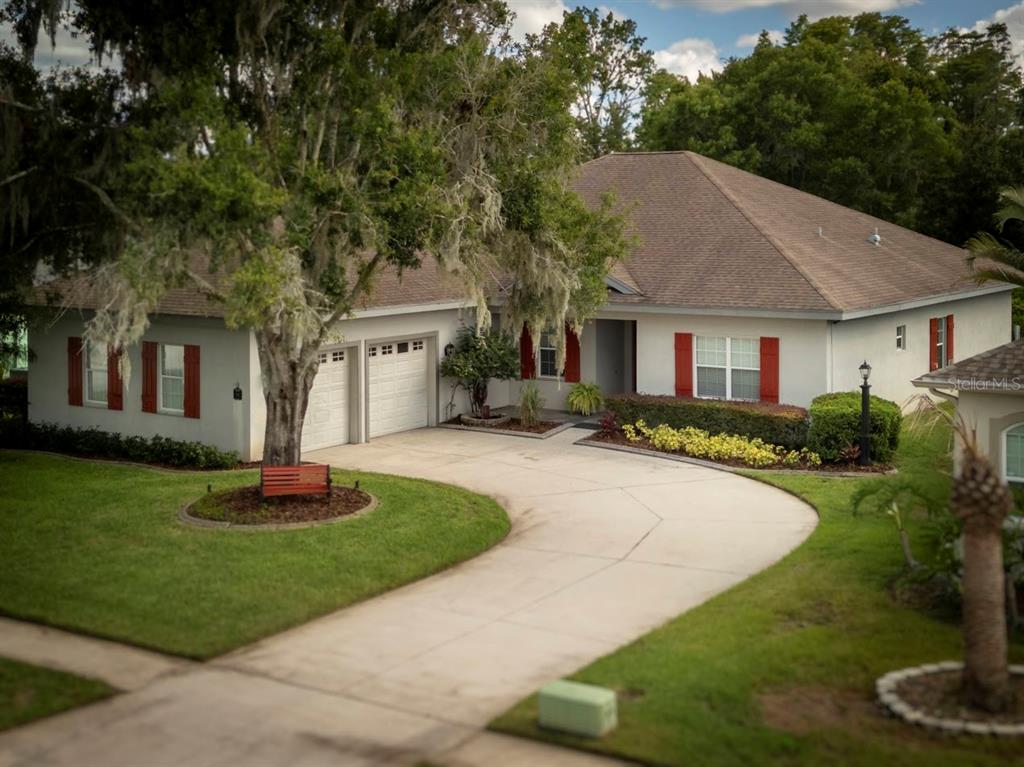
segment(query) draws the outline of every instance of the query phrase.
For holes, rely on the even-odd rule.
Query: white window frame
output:
[[[557,347],[552,345],[544,345],[544,336],[554,336],[554,331],[544,331],[539,334],[537,354],[537,377],[541,379],[552,380],[556,380],[560,378],[559,372],[557,369]],[[556,369],[554,374],[545,374],[543,371],[543,356],[542,352],[546,350],[553,352],[554,356],[554,362],[552,363]]]
[[[158,365],[157,378],[158,382],[157,401],[157,409],[159,413],[176,416],[184,416],[185,376],[185,345],[176,343],[160,343],[158,346]],[[181,409],[169,408],[164,405],[163,395],[165,378],[179,379],[182,381],[183,403]],[[176,375],[165,375],[164,370],[164,351],[165,347],[180,347],[182,350],[182,373],[180,377]]]
[[[906,324],[896,325],[896,349],[900,351],[905,351],[907,348],[907,339]]]
[[[736,365],[732,365],[732,344],[734,340],[755,341],[758,349],[758,359],[760,355],[760,337],[738,337],[724,336],[726,343],[726,362],[725,366],[717,365],[698,365],[697,337],[710,338],[723,338],[723,336],[701,335],[694,334],[693,351],[693,365],[692,376],[695,398],[714,400],[719,400],[723,398],[713,395],[702,395],[699,391],[699,384],[698,367],[716,368],[725,370],[726,393],[725,400],[746,402],[760,402],[760,396],[754,399],[744,398],[737,398],[732,396],[732,370],[748,370],[762,372],[760,366],[754,368]]]
[[[949,364],[947,349],[946,339],[948,324],[948,316],[943,316],[935,318],[937,322],[936,339],[935,343],[936,349],[936,356],[938,363],[938,367],[942,368]]]
[[[1008,470],[1008,438],[1011,431],[1019,427],[1024,427],[1024,422],[1019,422],[1004,429],[1000,437],[1002,454],[1000,463],[1000,467],[1004,481],[1024,484],[1024,476],[1019,476],[1011,475]]]
[[[82,365],[83,363],[83,401],[88,405],[107,407],[109,403],[109,392],[108,390],[106,398],[102,400],[94,399],[89,396],[92,377],[92,373],[101,373],[106,380],[108,373],[106,354],[104,357],[104,364],[102,368],[93,368],[91,365],[91,354],[92,346],[89,342],[85,342],[83,346]]]

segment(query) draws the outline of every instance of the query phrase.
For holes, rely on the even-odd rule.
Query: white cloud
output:
[[[1024,1],[1015,5],[996,11],[991,18],[977,21],[973,27],[974,31],[984,32],[990,23],[1004,23],[1011,38],[1013,51],[1022,67],[1024,64]]]
[[[54,46],[44,30],[40,30],[34,58],[34,65],[43,71],[59,65],[75,67],[82,66],[95,70],[99,69],[85,37],[81,36],[75,37],[65,27],[57,27]],[[7,24],[0,24],[0,41],[8,44],[16,49],[19,47],[12,28]],[[118,56],[106,55],[103,59],[103,68],[109,67],[116,68],[120,66]]]
[[[714,43],[710,39],[696,38],[686,38],[673,43],[666,49],[655,52],[654,57],[656,65],[676,74],[687,77],[691,82],[696,82],[698,75],[702,72],[708,75],[713,71],[718,71],[722,69],[721,57]]]
[[[854,15],[866,12],[880,12],[906,6],[920,4],[921,0],[655,0],[656,4],[664,8],[683,6],[695,6],[704,10],[720,13],[726,13],[754,8],[778,7],[793,18],[805,13],[812,19],[833,15]]]
[[[753,33],[740,36],[736,41],[734,45],[738,48],[752,48],[756,46],[760,37],[760,33]],[[773,44],[778,44],[782,42],[784,38],[784,33],[780,30],[768,30],[768,35]]]
[[[513,39],[520,41],[524,40],[526,35],[540,33],[550,22],[560,23],[563,17],[563,13],[569,9],[563,0],[506,0],[507,5],[515,15],[511,31]]]

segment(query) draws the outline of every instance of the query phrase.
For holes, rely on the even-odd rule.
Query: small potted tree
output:
[[[509,416],[492,416],[487,400],[489,380],[510,380],[518,377],[520,368],[519,351],[509,334],[494,329],[482,334],[471,328],[463,328],[459,333],[452,352],[443,359],[440,370],[442,376],[453,380],[452,396],[449,407],[453,407],[454,397],[459,388],[465,389],[469,396],[471,407],[471,416],[462,415],[462,421],[468,425],[492,426],[509,420]]]

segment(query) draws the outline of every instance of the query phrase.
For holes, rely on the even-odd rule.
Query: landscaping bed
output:
[[[567,425],[565,421],[540,421],[536,424],[528,426],[524,424],[516,416],[492,425],[483,426],[476,423],[469,425],[463,423],[460,415],[446,421],[443,425],[456,426],[463,428],[483,431],[512,432],[541,435],[546,434]]]
[[[116,691],[101,681],[83,678],[67,673],[40,667],[0,657],[0,731],[17,726],[113,695]]]
[[[965,708],[961,705],[959,692],[962,684],[963,671],[959,669],[912,676],[897,684],[896,692],[906,703],[930,716],[942,719],[955,719],[989,723],[1024,724],[1024,676],[1017,674],[1010,675],[1010,702],[1006,711],[999,714],[993,714]]]
[[[876,700],[875,681],[894,669],[962,657],[962,637],[955,606],[942,601],[916,608],[898,600],[895,588],[906,572],[895,525],[884,513],[854,513],[851,500],[857,490],[869,484],[916,483],[935,505],[949,499],[949,430],[941,427],[916,433],[905,430],[895,459],[900,475],[844,478],[776,472],[757,476],[808,501],[817,508],[821,522],[805,543],[779,563],[570,676],[575,680],[617,690],[619,727],[601,739],[574,738],[538,728],[536,695],[527,698],[490,724],[493,729],[648,764],[675,766],[738,767],[742,765],[789,767],[841,764],[851,767],[985,767],[1020,763],[1021,740],[942,735],[887,717]],[[938,555],[936,533],[917,511],[908,529],[920,559]],[[1024,662],[1024,638],[1018,633],[1010,642],[1011,663]]]
[[[241,536],[230,530],[202,529],[181,524],[177,515],[184,505],[208,493],[255,485],[257,472],[173,473],[108,463],[96,463],[22,451],[0,451],[0,526],[0,613],[179,655],[203,660],[442,570],[478,554],[500,541],[510,528],[506,514],[493,499],[441,483],[365,472],[332,471],[334,485],[351,487],[356,482],[379,502],[373,513],[355,515],[341,523]]]
[[[188,515],[201,519],[238,525],[296,524],[332,520],[357,513],[370,507],[373,501],[370,495],[356,488],[332,486],[329,498],[326,494],[285,496],[265,499],[261,497],[259,486],[249,486],[206,494],[187,508]]]
[[[855,463],[824,463],[813,465],[803,461],[792,465],[778,464],[769,467],[773,471],[809,471],[840,474],[856,473],[871,474],[885,474],[893,471],[893,466],[889,464],[874,464],[867,466],[861,466]],[[669,456],[693,457],[680,452],[657,449],[647,438],[633,443],[621,432],[596,432],[590,436],[578,441],[578,444],[613,445],[629,449],[637,449]],[[722,458],[711,461],[705,458],[693,458],[696,460],[705,461],[737,469],[751,469],[749,465],[739,460]]]

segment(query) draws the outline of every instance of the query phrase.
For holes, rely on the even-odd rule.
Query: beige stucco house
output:
[[[1004,480],[1024,486],[1024,341],[1014,341],[915,378],[914,384],[939,396],[955,400],[958,414],[969,429],[974,429],[979,445],[998,467]]]
[[[613,191],[636,236],[637,248],[608,278],[608,301],[569,344],[565,370],[557,370],[551,335],[521,333],[522,378],[536,380],[549,407],[561,408],[573,380],[596,382],[606,394],[630,392],[807,404],[820,393],[856,388],[863,359],[872,363],[874,392],[902,402],[915,392],[911,382],[922,370],[937,369],[1010,340],[1010,287],[1000,284],[976,285],[965,277],[963,250],[886,222],[688,152],[612,154],[583,165],[575,186],[595,206],[606,191]],[[89,349],[80,342],[90,303],[30,329],[29,418],[135,434],[201,440],[252,458],[261,455],[265,414],[256,348],[251,332],[226,329],[220,308],[192,290],[174,290],[164,299],[142,343],[128,351],[135,374],[120,381],[104,350]],[[383,275],[370,301],[338,326],[335,340],[323,348],[304,430],[304,447],[311,450],[435,424],[446,416],[451,383],[438,378],[439,360],[463,324],[474,320],[458,289],[428,260],[420,271]],[[494,407],[517,402],[522,380],[492,383],[489,401]],[[501,313],[502,294],[496,289],[492,310]]]

